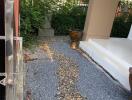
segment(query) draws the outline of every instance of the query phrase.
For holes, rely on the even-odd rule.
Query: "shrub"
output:
[[[75,21],[74,26],[73,28],[83,30],[85,22],[86,15],[87,13],[87,8],[89,7],[85,6],[79,6],[75,7],[71,10],[70,15]]]
[[[112,29],[111,33],[111,37],[119,37],[126,38],[128,36],[132,22],[132,15],[126,16],[127,15],[123,15],[119,17],[117,17],[115,18]]]
[[[69,16],[71,15],[61,14],[55,14],[57,15],[53,15],[52,20],[52,27],[53,27],[55,31],[55,35],[67,35],[68,31],[72,26],[73,28],[73,26],[75,22],[74,23],[75,20],[71,17]]]
[[[28,44],[24,42],[29,42],[33,40],[33,37],[38,35],[38,29],[42,27],[41,26],[44,22],[45,21],[45,17],[48,17],[46,16],[55,11],[56,11],[57,7],[57,1],[60,1],[58,0],[21,0],[20,3],[20,9],[21,7],[20,11],[21,15],[20,13],[20,32],[22,37],[23,35],[24,43],[24,44]]]
[[[87,7],[83,6],[77,6],[73,5],[72,8],[70,5],[70,9],[66,7],[62,7],[57,13],[53,14],[51,24],[55,31],[55,35],[68,35],[69,29],[76,29],[83,30],[84,26],[85,20],[86,15]]]
[[[34,5],[32,2],[32,0],[27,0],[29,1],[25,0],[22,0],[20,4],[21,7],[20,14],[21,12],[21,14],[20,18],[21,16],[20,22],[21,26],[20,28],[21,34],[26,34],[24,33],[29,34],[35,34],[36,36],[37,32],[37,29],[41,27],[41,23],[42,24],[44,20],[43,21],[44,17],[44,13],[42,11],[43,2],[39,1],[38,3]]]

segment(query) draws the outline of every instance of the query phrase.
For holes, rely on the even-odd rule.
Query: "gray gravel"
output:
[[[116,84],[103,73],[105,72],[103,72],[96,67],[98,66],[94,65],[91,61],[89,61],[84,57],[77,51],[70,49],[69,44],[69,43],[60,39],[62,41],[58,41],[58,39],[57,37],[57,41],[51,41],[53,42],[49,44],[50,48],[52,48],[56,50],[58,52],[65,55],[65,56],[69,57],[74,60],[77,65],[79,65],[79,78],[77,83],[77,87],[79,91],[83,96],[88,98],[88,100],[128,100],[129,95],[130,93],[126,91],[120,86]],[[27,70],[26,79],[25,91],[31,90],[32,94],[33,100],[57,100],[56,96],[57,92],[58,80],[56,75],[56,71],[58,67],[58,63],[57,60],[50,61],[52,60],[48,58],[48,55],[41,50],[36,48],[35,53],[37,55],[38,59],[33,61],[29,61],[26,65]],[[50,39],[48,39],[49,43],[50,41]],[[43,40],[43,41],[47,41],[48,40]]]

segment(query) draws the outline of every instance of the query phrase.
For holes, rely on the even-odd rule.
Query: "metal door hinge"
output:
[[[0,85],[6,86],[6,82],[7,74],[5,73],[0,73],[0,77],[5,77],[1,80],[0,81]]]
[[[11,79],[7,79],[7,73],[0,73],[0,76],[5,78],[1,79],[3,80],[0,80],[0,85],[6,86],[7,85],[13,85],[13,80]]]

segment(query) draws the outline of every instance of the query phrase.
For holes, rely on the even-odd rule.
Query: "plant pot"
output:
[[[73,49],[77,49],[79,47],[79,43],[82,38],[83,32],[78,30],[70,30],[69,34],[71,39],[71,42],[70,47]]]

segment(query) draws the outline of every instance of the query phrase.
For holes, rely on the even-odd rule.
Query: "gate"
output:
[[[22,45],[22,38],[20,37],[16,37],[17,35],[15,34],[17,34],[15,29],[16,27],[15,19],[14,8],[17,5],[14,5],[14,0],[1,0],[0,5],[0,19],[1,19],[0,23],[0,27],[2,27],[2,29],[0,29],[0,43],[2,44],[0,47],[0,48],[2,51],[2,53],[0,53],[0,60],[1,58],[0,67],[0,89],[3,91],[0,91],[0,100],[23,100],[23,79],[24,75],[23,70],[23,62]]]

